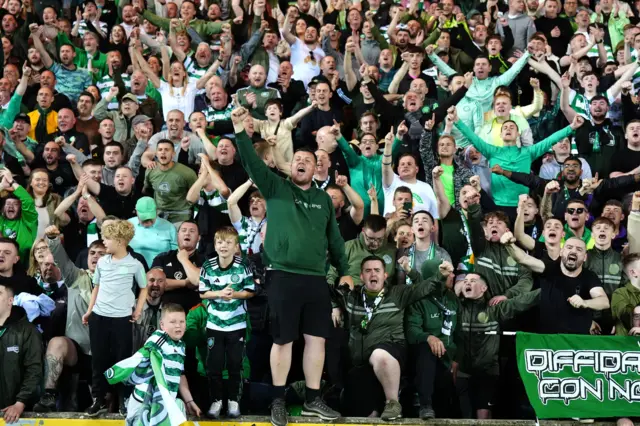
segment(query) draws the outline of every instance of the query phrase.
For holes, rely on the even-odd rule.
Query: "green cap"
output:
[[[141,197],[137,202],[135,207],[138,217],[140,221],[144,221],[154,219],[157,217],[157,208],[156,203],[154,199],[150,197]]]

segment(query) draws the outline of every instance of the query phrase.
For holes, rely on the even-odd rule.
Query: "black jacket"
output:
[[[0,376],[0,406],[3,408],[21,401],[29,407],[37,397],[38,391],[43,379],[43,348],[42,339],[36,327],[27,320],[26,313],[21,307],[13,306],[9,317],[3,326],[0,326],[0,368],[2,372]]]

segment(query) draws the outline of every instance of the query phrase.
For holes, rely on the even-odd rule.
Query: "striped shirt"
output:
[[[266,222],[266,218],[259,222],[255,222],[253,218],[243,216],[240,221],[233,223],[233,225],[239,235],[239,241],[243,255],[258,253],[260,246],[262,243],[261,238],[259,234],[262,227]],[[252,253],[248,253],[250,249]]]
[[[210,65],[204,67],[200,67],[197,62],[195,58],[195,54],[192,54],[186,57],[183,64],[185,68],[189,78],[192,78],[197,80],[203,77],[207,71]],[[197,94],[205,93],[205,88],[201,88],[201,89],[197,91]]]
[[[80,20],[79,24],[78,35],[82,38],[86,32],[90,31],[89,30],[87,26],[86,20],[82,19],[84,20]],[[103,33],[104,34],[108,34],[109,29],[108,28],[107,24],[104,22],[100,21],[99,24],[99,28]],[[78,21],[76,21],[72,24],[75,26]],[[95,22],[91,22],[93,23],[95,28]]]
[[[184,371],[185,345],[182,341],[175,341],[170,338],[166,332],[157,329],[147,340],[144,346],[152,351],[156,351],[162,355],[164,378],[166,382],[168,390],[173,398],[176,398],[179,389],[180,379]],[[146,382],[135,385],[134,393],[137,400],[144,401],[150,384]],[[150,360],[144,360],[138,368],[150,367]],[[155,391],[159,393],[157,387]]]
[[[202,294],[208,291],[220,291],[228,287],[237,292],[246,290],[251,292],[255,291],[253,276],[245,262],[238,256],[234,256],[233,262],[224,270],[219,266],[217,257],[207,260],[201,268],[199,291]],[[247,328],[247,313],[245,300],[239,299],[226,300],[220,299],[206,299],[205,304],[208,313],[207,324],[208,329],[228,332]]]
[[[100,92],[102,98],[105,98],[108,94],[110,90],[115,84],[113,78],[107,74],[98,81],[96,85]],[[113,111],[118,109],[119,103],[116,96],[114,97],[107,107],[109,111]],[[127,89],[130,90],[131,86],[130,76],[127,74],[122,74],[121,76]]]
[[[206,121],[209,123],[217,121],[227,120],[231,120],[231,113],[234,108],[233,104],[229,104],[224,110],[217,110],[210,106],[206,108],[206,109],[202,111],[205,116]]]

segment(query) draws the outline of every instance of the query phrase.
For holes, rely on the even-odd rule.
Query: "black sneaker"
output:
[[[435,413],[431,405],[427,405],[425,406],[421,406],[419,412],[419,418],[423,420],[431,419],[435,418]]]
[[[94,400],[94,403],[86,410],[86,414],[90,417],[95,417],[101,414],[103,414],[107,412],[107,406],[104,400]]]
[[[286,426],[288,423],[287,413],[285,400],[282,398],[277,398],[272,401],[271,407],[271,424],[274,426]]]
[[[56,411],[56,394],[49,392],[45,392],[40,399],[39,402],[34,405],[33,410],[35,412],[42,413],[46,413]]]
[[[303,416],[315,416],[319,417],[323,420],[328,421],[332,421],[337,419],[341,416],[340,413],[330,408],[320,397],[316,397],[313,401],[304,403],[303,408],[301,414]]]

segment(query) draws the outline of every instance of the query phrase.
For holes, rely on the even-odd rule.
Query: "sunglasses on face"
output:
[[[575,213],[579,214],[583,214],[585,211],[585,209],[581,207],[582,208],[567,208],[567,210],[566,210],[568,214],[572,215]]]

